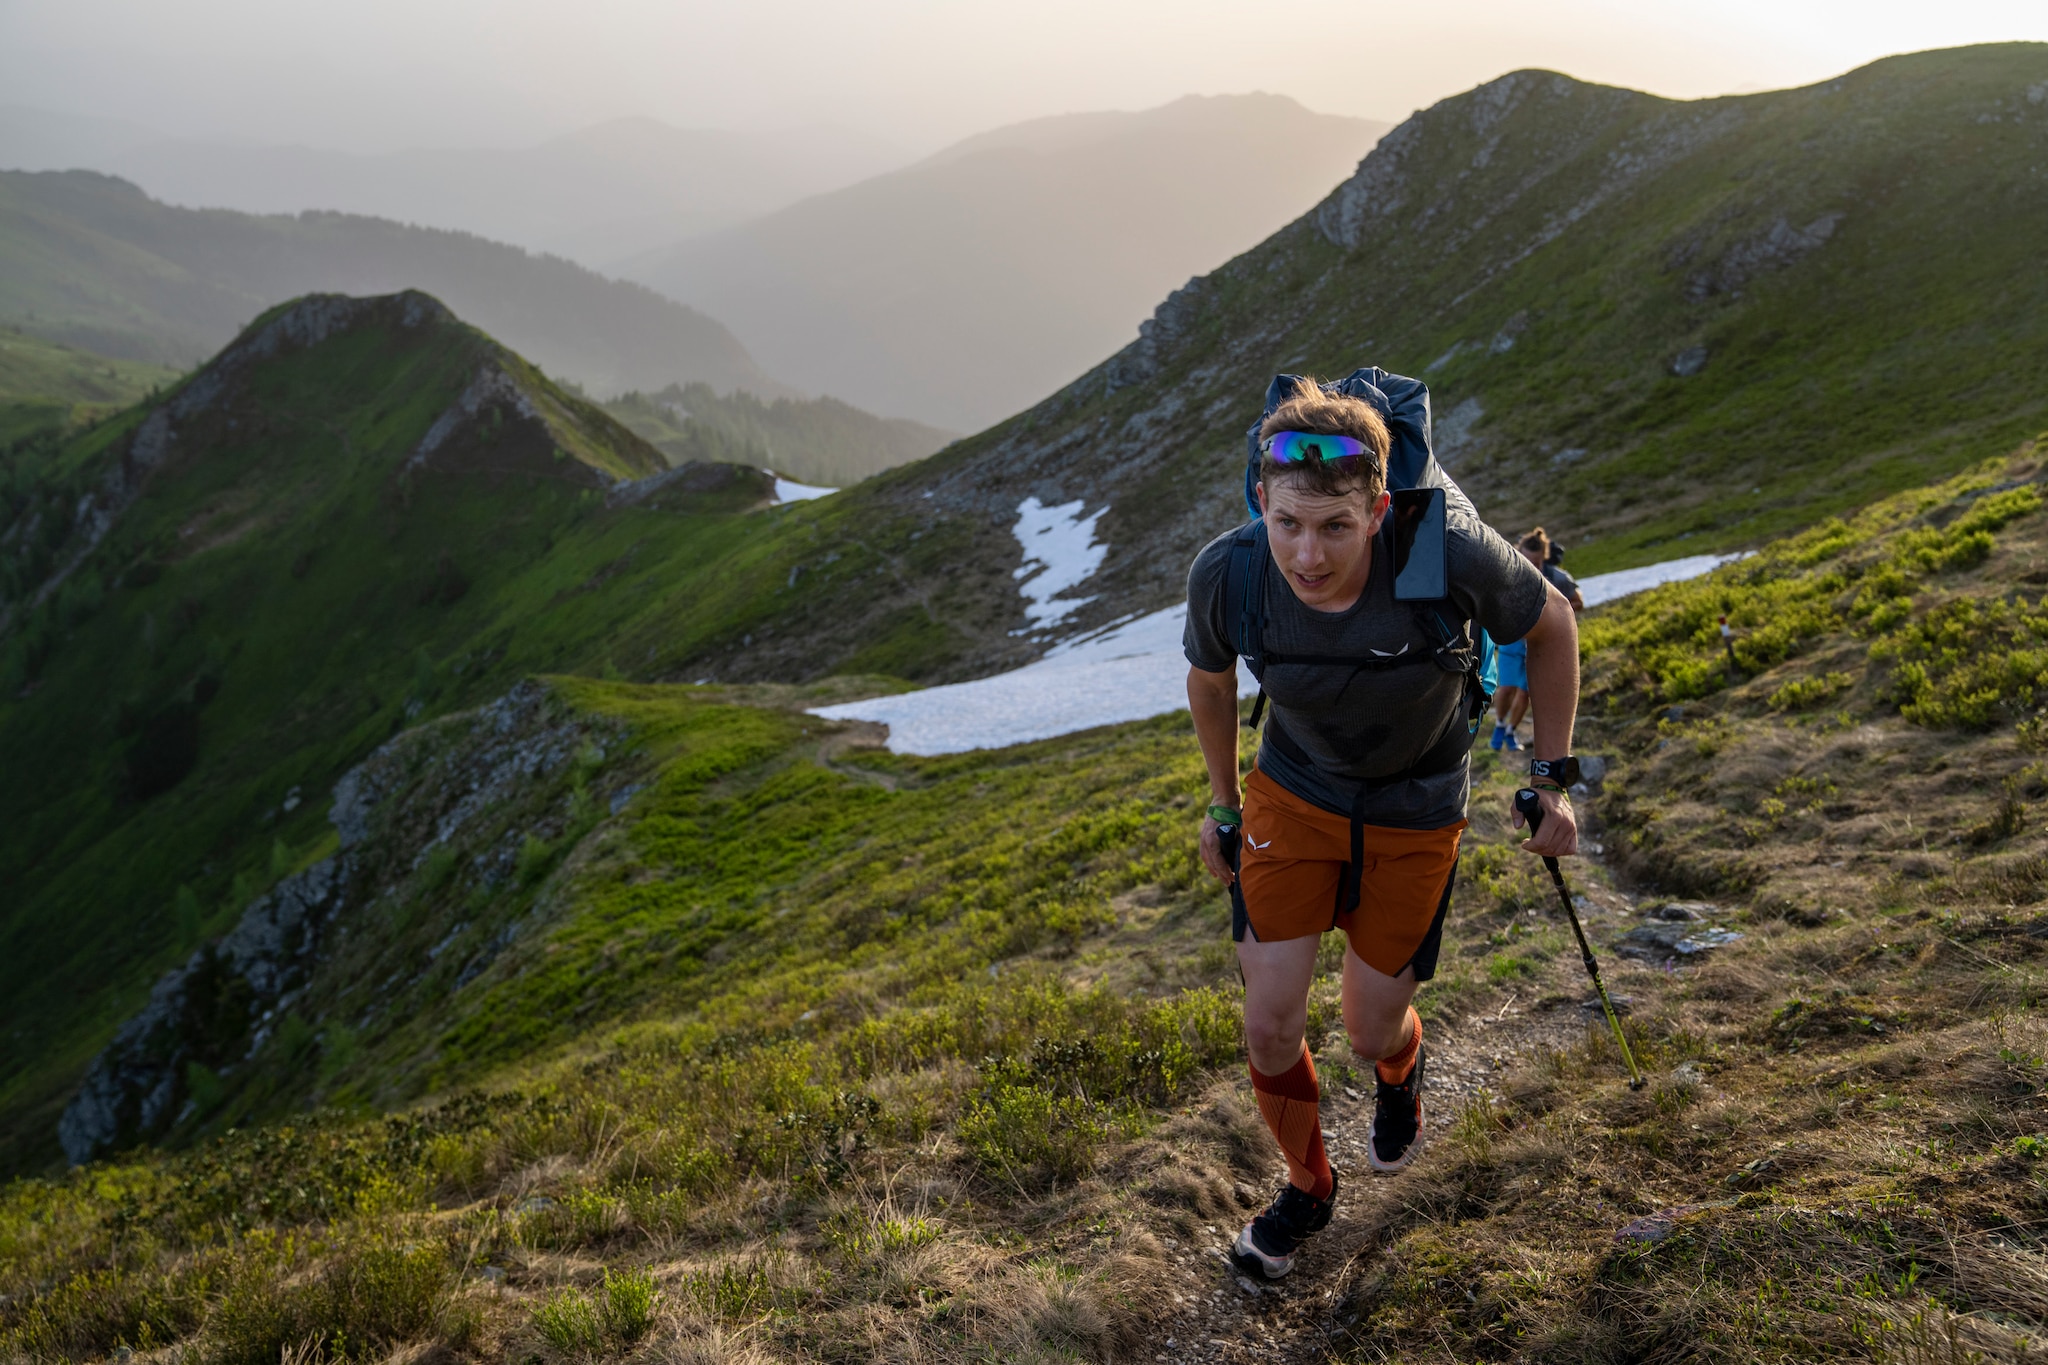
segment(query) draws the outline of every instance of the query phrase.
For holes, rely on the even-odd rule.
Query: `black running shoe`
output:
[[[1337,1191],[1337,1176],[1333,1170],[1331,1195],[1321,1201],[1288,1182],[1267,1210],[1253,1219],[1241,1232],[1232,1251],[1232,1263],[1249,1275],[1268,1280],[1278,1280],[1291,1271],[1297,1252],[1309,1237],[1330,1223]]]
[[[1367,1147],[1368,1162],[1372,1169],[1382,1174],[1393,1174],[1405,1168],[1424,1146],[1424,1112],[1422,1093],[1427,1052],[1424,1046],[1419,1048],[1412,1070],[1404,1083],[1392,1084],[1376,1077],[1375,1113]]]

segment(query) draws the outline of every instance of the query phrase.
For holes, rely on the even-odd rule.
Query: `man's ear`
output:
[[[1383,490],[1371,507],[1366,524],[1368,535],[1377,535],[1390,505],[1391,493]]]
[[[1266,514],[1267,506],[1267,491],[1264,483],[1262,479],[1255,484],[1256,497],[1260,513],[1262,517]]]

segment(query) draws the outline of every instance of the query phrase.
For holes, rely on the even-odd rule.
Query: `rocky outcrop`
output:
[[[1729,246],[1713,264],[1688,276],[1685,289],[1688,300],[1698,303],[1718,294],[1737,295],[1753,279],[1764,272],[1786,269],[1819,249],[1831,239],[1845,215],[1837,211],[1822,214],[1801,227],[1794,227],[1786,217],[1780,215],[1764,229]]]
[[[68,1160],[80,1163],[103,1151],[158,1134],[176,1119],[175,1105],[186,1098],[189,1066],[230,1067],[241,1058],[224,1054],[242,1046],[245,1023],[255,1026],[246,1050],[252,1052],[268,1039],[268,1022],[305,984],[318,954],[323,930],[342,906],[355,860],[343,853],[282,881],[247,907],[234,929],[218,943],[206,945],[158,981],[144,1010],[126,1022],[95,1061],[79,1091],[60,1118],[59,1139]]]
[[[489,365],[479,370],[465,389],[433,422],[408,457],[404,468],[410,470],[422,466],[458,430],[492,408],[505,410],[529,421],[539,421],[539,414],[530,397],[512,376],[499,366]]]
[[[369,320],[387,317],[406,329],[454,319],[445,306],[416,290],[398,294],[374,299],[322,294],[303,297],[260,320],[147,414],[97,480],[78,497],[61,554],[43,580],[25,598],[30,611],[44,604],[82,565],[141,494],[155,473],[178,454],[184,427],[213,415],[254,365],[288,351],[307,349]],[[0,608],[0,633],[5,630],[12,616],[11,608]],[[0,542],[6,539],[12,527],[0,531]]]
[[[288,1012],[305,1000],[343,1000],[356,983],[328,981],[323,975],[361,912],[407,892],[409,882],[436,847],[459,844],[470,851],[471,879],[487,893],[513,877],[521,841],[534,828],[521,818],[502,830],[503,812],[522,812],[530,796],[582,754],[618,742],[617,728],[567,710],[541,683],[528,680],[486,706],[419,727],[388,742],[336,781],[330,815],[341,844],[338,853],[284,879],[247,906],[231,931],[160,977],[143,1009],[123,1024],[94,1061],[59,1122],[59,1138],[67,1159],[79,1164],[109,1150],[161,1137],[188,1112],[194,1067],[227,1078],[264,1063],[265,1047]],[[460,984],[467,984],[517,936],[517,924],[492,920],[467,951]],[[448,933],[430,957],[463,935]]]

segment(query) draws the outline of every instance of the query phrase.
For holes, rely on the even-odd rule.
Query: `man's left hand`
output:
[[[1544,817],[1535,836],[1522,840],[1522,850],[1544,856],[1559,857],[1574,855],[1578,852],[1576,822],[1570,800],[1564,793],[1540,786],[1536,789]],[[1510,796],[1510,815],[1513,826],[1518,829],[1524,827],[1525,822],[1520,812],[1515,810]]]

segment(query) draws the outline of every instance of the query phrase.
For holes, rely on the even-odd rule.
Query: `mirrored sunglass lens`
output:
[[[1324,461],[1337,460],[1363,453],[1363,444],[1351,438],[1296,432],[1275,433],[1270,444],[1270,455],[1276,462],[1281,464],[1307,461],[1312,455]]]

